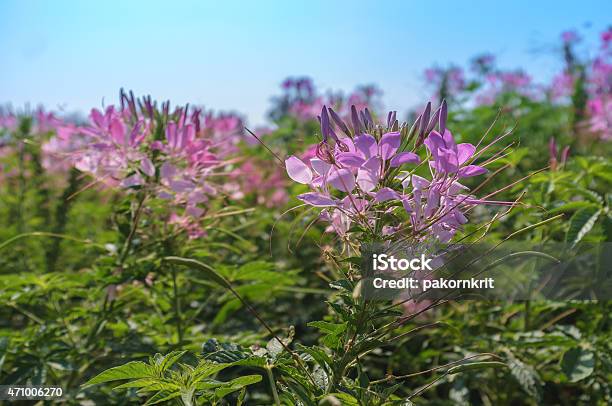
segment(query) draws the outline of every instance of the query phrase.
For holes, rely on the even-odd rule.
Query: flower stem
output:
[[[275,404],[275,405],[280,406],[281,406],[281,404],[280,400],[276,386],[275,380],[273,375],[272,368],[269,364],[265,368],[267,374]]]
[[[177,274],[176,267],[171,265],[172,278],[173,284],[174,308],[175,312],[176,324],[178,339],[179,346],[183,341],[183,333],[181,317],[181,305],[180,298],[178,290],[177,278]]]

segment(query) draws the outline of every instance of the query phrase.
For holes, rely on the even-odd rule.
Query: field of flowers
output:
[[[583,243],[612,242],[612,31],[607,30],[587,60],[575,50],[582,45],[577,32],[565,32],[560,39],[563,68],[550,84],[534,84],[527,72],[498,68],[493,55],[478,55],[470,66],[431,67],[422,77],[432,96],[411,112],[383,111],[383,94],[374,86],[363,86],[348,94],[319,91],[308,77],[287,78],[270,104],[270,128],[247,128],[241,115],[173,104],[121,90],[116,104],[92,108],[88,118],[66,117],[42,109],[3,108],[0,112],[0,385],[43,385],[63,388],[65,404],[290,405],[607,405],[612,403],[612,302],[605,300],[449,300],[445,298],[376,301],[366,300],[361,290],[363,244],[451,244],[558,243],[575,250]],[[584,291],[610,279],[580,284]]]

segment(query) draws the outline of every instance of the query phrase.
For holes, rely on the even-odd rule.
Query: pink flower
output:
[[[456,144],[450,132],[446,128],[446,105],[430,115],[429,107],[417,121],[415,133],[429,131],[424,144],[432,156],[430,163],[433,179],[426,179],[415,174],[394,177],[403,164],[417,164],[421,161],[415,152],[402,150],[405,123],[396,131],[390,131],[389,125],[396,126],[393,113],[388,115],[386,131],[378,138],[360,131],[376,128],[368,114],[354,112],[353,132],[339,119],[333,121],[344,132],[348,132],[347,137],[339,138],[328,137],[317,148],[317,156],[306,161],[291,155],[285,162],[286,171],[290,178],[298,183],[309,186],[311,190],[296,197],[306,204],[321,210],[320,219],[329,223],[328,231],[333,231],[342,237],[346,237],[353,223],[370,230],[375,228],[381,212],[393,213],[398,206],[403,208],[417,239],[432,236],[443,242],[449,241],[468,219],[462,212],[467,208],[482,204],[497,204],[467,195],[467,188],[458,182],[460,178],[476,176],[487,172],[482,166],[471,164],[476,155],[476,148],[470,144]],[[389,238],[403,229],[402,223],[383,224],[380,233]],[[332,123],[321,119],[322,134],[335,134]],[[441,128],[444,135],[434,130],[435,126]],[[425,230],[425,237],[419,234]]]
[[[574,43],[575,42],[579,41],[579,36],[576,31],[570,30],[568,31],[564,31],[561,35],[562,41],[566,44]]]
[[[554,99],[558,99],[571,96],[574,88],[574,76],[567,72],[562,72],[554,77],[552,82],[551,89],[551,94]]]
[[[459,178],[475,176],[486,173],[486,169],[482,167],[474,165],[464,165],[474,154],[476,149],[472,144],[466,143],[456,145],[450,131],[446,130],[443,136],[433,130],[424,142],[434,159],[429,165],[437,172],[444,174],[452,174],[456,173]]]

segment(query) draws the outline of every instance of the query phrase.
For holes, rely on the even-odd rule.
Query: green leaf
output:
[[[511,373],[525,391],[528,394],[537,400],[539,400],[541,396],[542,383],[541,379],[533,367],[529,365],[527,365],[517,358],[509,351],[505,351],[508,355],[508,365]]]
[[[315,321],[307,324],[309,326],[318,328],[321,332],[326,334],[322,339],[322,343],[326,346],[330,348],[337,348],[340,343],[340,339],[342,334],[347,328],[347,323],[333,323],[322,321]]]
[[[331,357],[320,347],[312,347],[298,346],[299,350],[311,356],[317,364],[325,369],[329,372],[332,364],[333,364]]]
[[[194,381],[197,382],[212,375],[216,374],[226,368],[233,364],[227,363],[215,363],[207,360],[203,360],[196,368],[193,373],[195,377]]]
[[[359,406],[360,404],[358,400],[354,397],[348,394],[344,393],[332,393],[329,394],[319,402],[319,405],[334,406],[338,404],[334,402],[340,401],[339,405],[340,404],[344,406]]]
[[[158,404],[164,402],[171,400],[180,396],[182,392],[178,391],[169,393],[168,392],[160,391],[155,394],[155,395],[148,399],[148,401],[144,404],[145,406]]]
[[[0,340],[0,374],[5,360],[8,347],[9,341],[8,337],[1,337]]]
[[[245,403],[244,402],[246,395],[246,388],[243,388],[237,398],[237,406],[241,406]]]
[[[595,357],[593,352],[583,349],[579,347],[575,347],[565,352],[562,359],[561,366],[563,371],[570,381],[571,382],[577,382],[589,376],[593,373],[595,364]]]
[[[264,368],[265,367],[267,363],[265,358],[263,357],[253,356],[248,358],[238,361],[232,363],[233,366],[242,366],[255,367]]]
[[[143,378],[139,379],[133,380],[121,385],[114,387],[115,390],[119,389],[136,388],[143,388],[144,391],[150,391],[171,390],[178,389],[178,385],[171,384],[167,382],[163,382],[158,379],[154,378]]]
[[[160,354],[156,354],[154,358],[155,360],[155,364],[160,372],[164,372],[168,369],[182,357],[187,351],[174,351],[164,356]]]
[[[191,387],[189,388],[181,388],[180,392],[181,398],[182,401],[185,406],[192,406],[193,404],[193,400],[195,389],[196,388]]]
[[[588,207],[578,210],[571,218],[569,228],[566,235],[566,241],[571,243],[574,245],[581,241],[586,234],[592,229],[602,210],[595,207]]]
[[[220,388],[215,391],[215,398],[220,399],[233,392],[240,390],[244,387],[262,381],[262,375],[246,375],[232,380],[228,382],[226,386]]]
[[[317,328],[323,332],[330,334],[336,334],[334,335],[340,334],[346,330],[347,324],[345,323],[333,323],[322,321],[314,321],[306,324],[310,327],[314,327]]]
[[[93,378],[83,385],[87,386],[119,380],[130,379],[137,379],[151,377],[155,377],[155,372],[152,366],[140,361],[133,361],[126,364],[106,370]]]

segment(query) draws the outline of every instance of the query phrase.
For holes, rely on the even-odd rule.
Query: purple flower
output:
[[[437,172],[443,174],[452,174],[457,173],[459,178],[476,176],[487,172],[485,168],[474,165],[463,166],[474,154],[476,149],[473,145],[468,143],[456,144],[449,129],[445,131],[443,136],[433,130],[424,142],[429,151],[433,157],[433,161],[430,161],[430,166]]]
[[[360,129],[351,135],[347,126],[328,109],[321,111],[322,131],[328,133],[329,118],[323,119],[327,112],[338,127],[349,136],[336,139],[330,136],[316,147],[317,157],[310,156],[308,161],[291,155],[285,162],[286,170],[291,179],[310,188],[309,192],[300,194],[296,197],[306,204],[321,209],[320,219],[329,223],[328,231],[333,231],[345,239],[356,225],[364,232],[377,232],[384,238],[392,238],[408,226],[414,239],[421,240],[433,237],[444,242],[449,241],[467,221],[466,210],[481,204],[500,204],[493,201],[479,199],[468,194],[470,189],[458,182],[462,178],[476,176],[487,172],[484,167],[472,164],[477,155],[475,146],[468,143],[456,144],[451,133],[446,127],[447,110],[445,103],[432,114],[430,103],[413,131],[408,132],[405,124],[398,124],[392,112],[387,115],[387,126],[375,136],[361,131],[380,128],[372,120],[371,114],[353,109],[353,126]],[[416,152],[403,150],[404,141],[401,134],[421,133],[417,147],[424,144],[430,155],[431,178],[426,178],[407,171],[398,170],[403,164],[418,164],[420,160]]]

